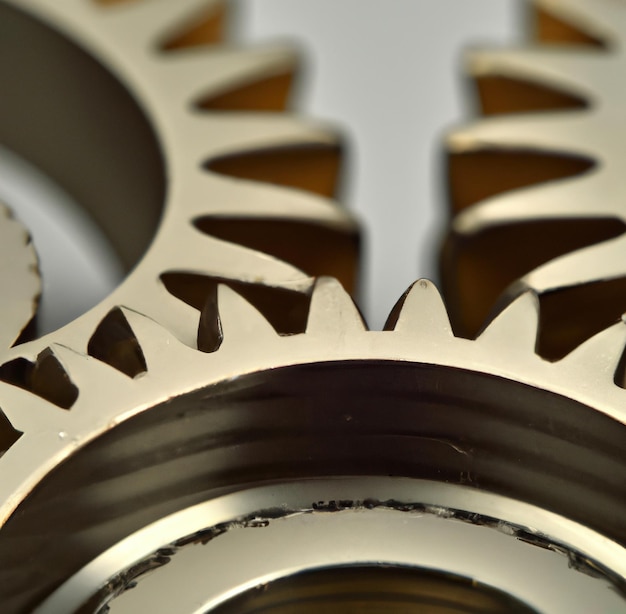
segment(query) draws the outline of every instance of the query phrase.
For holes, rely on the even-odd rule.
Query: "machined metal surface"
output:
[[[0,115],[0,137],[68,188],[102,224],[131,271],[121,286],[93,310],[56,332],[3,349],[0,358],[0,596],[5,612],[190,612],[254,610],[255,587],[267,584],[279,613],[286,585],[303,607],[310,589],[329,598],[334,611],[346,611],[328,592],[326,570],[350,578],[335,591],[358,589],[376,569],[394,568],[392,580],[381,580],[380,612],[395,599],[453,599],[458,611],[499,611],[584,612],[590,604],[626,612],[626,424],[623,361],[626,328],[621,320],[553,361],[535,352],[542,312],[534,292],[517,292],[473,341],[455,336],[439,293],[429,280],[416,281],[393,309],[384,331],[369,331],[349,294],[356,288],[358,233],[354,219],[334,203],[341,140],[330,129],[283,114],[295,61],[287,49],[241,50],[220,43],[224,6],[207,0],[98,2],[72,0],[61,7],[45,0],[4,0],[0,5],[0,75],[8,79],[25,35],[34,45]],[[15,276],[26,275],[30,306],[38,294],[32,252],[22,252]],[[585,2],[549,2],[557,15],[581,15]],[[452,314],[475,313],[464,298],[453,294]],[[32,313],[13,324],[11,344]]]
[[[528,611],[585,613],[594,610],[617,611],[624,604],[605,577],[581,574],[586,559],[613,558],[616,569],[625,564],[619,551],[579,526],[536,508],[469,488],[417,480],[352,478],[259,488],[221,497],[168,517],[132,536],[82,570],[46,602],[38,612],[76,611],[92,597],[88,590],[111,579],[131,552],[139,560],[150,561],[151,574],[139,568],[120,580],[116,587],[118,594],[107,603],[111,613],[123,614],[142,610],[204,613],[228,606],[228,602],[259,586],[262,594],[279,579],[298,576],[302,570],[388,568],[411,570],[423,569],[471,579],[477,585],[497,587],[512,599],[528,606]],[[497,608],[480,590],[463,592],[462,601],[456,605],[454,592],[448,589],[438,599],[427,593],[420,604],[418,591],[397,608],[406,612],[449,607],[470,611],[517,612],[507,600]],[[542,549],[536,545],[546,532],[559,540]],[[584,554],[567,549],[572,541],[592,549]],[[293,612],[307,605],[305,594],[291,602]],[[467,517],[459,507],[469,505],[475,515]],[[417,497],[420,504],[399,504]],[[179,540],[183,531],[190,531],[189,537]],[[383,500],[368,497],[375,491]],[[495,520],[508,515],[509,523]],[[392,601],[383,605],[393,609]]]
[[[513,49],[476,49],[469,53],[466,61],[482,119],[451,132],[447,140],[451,222],[443,249],[442,284],[456,331],[465,336],[475,335],[497,300],[504,303],[529,288],[540,296],[542,323],[538,351],[548,359],[560,358],[591,336],[614,322],[624,312],[624,229],[625,209],[622,194],[623,141],[621,131],[625,92],[619,76],[625,63],[623,43],[626,32],[626,12],[622,3],[611,0],[540,0],[533,3],[532,43]]]

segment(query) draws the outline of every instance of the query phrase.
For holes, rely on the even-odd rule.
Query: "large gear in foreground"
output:
[[[38,123],[29,131],[5,119],[0,125],[2,136],[74,191],[101,221],[133,270],[121,287],[94,310],[55,333],[5,350],[1,359],[0,598],[5,612],[235,612],[342,611],[375,604],[379,611],[542,612],[586,614],[593,608],[620,611],[626,594],[626,437],[625,390],[615,383],[626,339],[626,327],[620,321],[558,361],[548,362],[534,352],[539,307],[532,293],[524,293],[499,314],[474,342],[454,336],[440,297],[430,281],[420,280],[400,299],[383,332],[368,331],[342,283],[319,274],[330,273],[352,286],[356,244],[355,223],[326,199],[333,187],[338,143],[328,132],[282,116],[249,114],[252,106],[285,91],[287,61],[283,53],[248,53],[220,47],[200,51],[188,45],[215,40],[223,14],[217,5],[196,0],[101,3],[73,0],[61,8],[43,0],[27,1],[0,4],[0,25],[37,43],[41,53],[29,55],[9,109]],[[38,113],[27,107],[40,80],[52,84]],[[172,33],[169,28],[202,7],[209,12],[192,27]],[[158,202],[165,193],[166,203],[159,223]],[[80,76],[90,87],[71,87]]]

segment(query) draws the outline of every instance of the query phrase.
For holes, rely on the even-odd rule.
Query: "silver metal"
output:
[[[120,542],[81,570],[36,610],[38,614],[76,611],[100,589],[111,614],[129,614],[136,612],[203,614],[244,590],[311,569],[358,565],[393,565],[424,568],[456,574],[501,590],[545,614],[626,611],[626,605],[607,577],[585,575],[583,562],[603,561],[626,580],[626,553],[624,548],[577,524],[534,506],[464,487],[407,479],[356,479],[318,480],[257,488],[223,496],[169,516]],[[127,577],[124,582],[136,584],[131,590],[110,580],[125,566],[134,566],[160,551],[164,563],[138,578]],[[187,532],[189,545],[175,546]],[[119,594],[107,595],[107,584]],[[223,527],[211,537],[210,527]]]
[[[70,0],[62,6],[46,0],[0,2],[0,27],[32,36],[39,52],[24,57],[35,64],[14,82],[9,106],[23,121],[42,78],[49,105],[32,114],[42,130],[25,131],[0,116],[0,129],[29,153],[85,194],[85,206],[102,220],[131,271],[119,288],[87,314],[47,336],[0,351],[0,597],[7,613],[30,613],[59,588],[46,612],[94,612],[102,603],[76,601],[115,595],[122,574],[158,550],[156,563],[192,531],[267,518],[269,508],[284,512],[266,527],[230,530],[204,547],[189,546],[110,605],[123,611],[171,599],[179,568],[195,588],[175,604],[193,613],[268,579],[311,567],[391,561],[456,573],[496,585],[543,608],[573,612],[585,599],[576,590],[623,606],[626,533],[626,391],[623,386],[625,326],[621,321],[592,337],[559,361],[548,361],[535,352],[540,314],[535,294],[525,292],[501,310],[473,341],[455,336],[439,294],[431,282],[420,279],[400,298],[383,331],[369,331],[345,286],[354,285],[357,242],[355,221],[331,202],[340,140],[324,127],[265,112],[231,109],[254,80],[273,84],[294,62],[284,50],[248,53],[215,44],[223,15],[219,2],[153,0],[104,4]],[[401,527],[422,537],[458,532],[459,540],[491,541],[504,559],[523,551],[544,559],[550,576],[553,562],[569,577],[558,605],[536,587],[538,575],[526,582],[475,546],[469,552],[482,563],[473,569],[454,548],[415,553],[402,537]],[[207,594],[194,578],[203,565],[241,559],[253,549],[252,567],[238,566]],[[180,36],[180,26],[204,8],[210,12],[197,49],[198,28]],[[55,87],[67,70],[94,83],[84,90]],[[101,155],[97,165],[74,146],[78,134],[94,138],[83,146]],[[318,500],[352,501],[333,515],[312,505]],[[55,149],[44,149],[42,135],[64,126]],[[0,71],[9,78],[15,65],[0,53]],[[296,540],[311,546],[311,556],[290,550]],[[344,537],[358,543],[351,555],[338,546]],[[274,535],[288,541],[279,554],[272,546]],[[568,553],[568,557],[535,548],[539,545]],[[103,110],[102,115],[77,112],[84,107]],[[580,570],[603,577],[587,582]],[[147,596],[142,606],[123,604]],[[566,571],[567,559],[579,571]],[[398,511],[405,504],[418,513]],[[18,36],[12,49],[24,48]],[[605,590],[609,582],[622,593]]]

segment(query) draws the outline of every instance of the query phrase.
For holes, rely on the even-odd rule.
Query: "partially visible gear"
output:
[[[112,612],[142,611],[157,598],[164,611],[196,612],[191,603],[217,605],[236,592],[285,574],[292,563],[301,572],[323,566],[383,564],[428,568],[473,579],[544,612],[585,612],[591,603],[617,607],[626,588],[624,493],[626,481],[624,390],[612,383],[626,337],[623,323],[609,329],[560,362],[548,363],[533,352],[538,306],[530,293],[520,298],[499,316],[475,342],[453,337],[440,296],[429,281],[417,282],[392,313],[386,332],[367,331],[354,305],[335,280],[320,279],[313,293],[305,334],[282,336],[247,302],[227,287],[219,287],[218,305],[205,308],[198,333],[199,342],[220,348],[210,354],[185,346],[150,319],[123,308],[119,313],[130,329],[120,353],[145,359],[143,374],[133,379],[103,362],[61,346],[52,347],[80,391],[71,412],[57,411],[18,388],[3,390],[3,407],[13,426],[24,433],[5,455],[14,473],[0,483],[9,507],[16,492],[26,496],[0,532],[0,564],[4,602],[31,606],[69,577],[40,612],[94,611],[108,603]],[[457,546],[471,549],[470,563],[448,556],[432,559],[437,549],[396,551],[408,538],[421,539],[419,518],[452,522],[439,538],[445,541],[458,520],[469,523]],[[230,558],[213,552],[229,530],[275,526],[278,534],[254,553],[234,537]],[[530,563],[525,552],[507,552],[507,541],[481,551],[494,528],[524,540],[533,556],[537,545],[560,554]],[[401,539],[383,546],[373,537],[394,510],[415,526]],[[311,515],[299,530],[310,536],[295,551],[279,541],[300,514]],[[193,590],[176,592],[181,575],[196,578]],[[355,520],[336,526],[326,519],[330,510]],[[176,558],[184,545],[205,544],[197,553]],[[217,565],[221,572],[208,584],[199,579]],[[547,574],[554,578],[549,587],[536,586],[536,579]],[[471,526],[478,530],[479,545],[472,541]],[[513,568],[518,556],[524,561],[521,570]]]
[[[358,235],[354,219],[331,200],[336,190],[341,141],[331,128],[278,112],[286,107],[297,59],[292,49],[281,44],[249,49],[220,44],[225,17],[222,2],[202,0],[136,0],[114,3],[74,0],[59,5],[45,0],[8,1],[1,4],[3,30],[1,76],[4,88],[0,133],[3,142],[58,180],[99,222],[131,272],[119,289],[89,313],[54,335],[54,341],[84,346],[101,319],[115,305],[124,304],[159,320],[188,344],[194,344],[194,300],[214,280],[286,289],[304,297],[312,285],[311,275],[333,274],[354,290]],[[48,341],[44,338],[16,353],[43,351]],[[31,41],[26,54],[23,40]]]
[[[40,289],[37,259],[29,234],[13,216],[8,208],[0,203],[0,286],[3,290],[0,296],[0,347],[7,347],[13,344],[23,333],[35,315]]]
[[[12,2],[0,4],[0,24],[19,39],[27,33],[40,52],[28,58],[6,109],[34,118],[31,132],[0,116],[0,135],[76,192],[106,228],[133,270],[119,289],[85,316],[52,334],[5,350],[0,361],[0,444],[0,601],[8,613],[248,612],[262,606],[268,612],[363,605],[363,600],[404,609],[445,608],[463,612],[587,614],[591,608],[623,609],[626,592],[626,414],[626,391],[618,384],[626,332],[623,322],[593,337],[560,361],[548,362],[534,352],[539,312],[534,294],[526,292],[502,310],[474,342],[454,336],[440,297],[431,282],[420,280],[400,299],[383,332],[368,331],[345,287],[353,287],[357,242],[355,222],[327,199],[334,189],[338,144],[330,133],[281,116],[247,114],[270,89],[271,108],[288,80],[285,54],[191,49],[187,45],[215,40],[223,14],[215,1],[194,27],[169,33],[170,22],[208,4],[198,0],[95,3],[73,0],[60,7],[42,0],[18,3],[65,34],[36,23]],[[31,93],[48,80],[44,106],[33,114]],[[0,52],[0,77],[10,77],[8,54]],[[158,221],[158,202],[166,194],[162,221]],[[79,49],[77,43],[99,60],[110,73]],[[285,185],[252,185],[250,179]]]
[[[557,359],[616,320],[626,308],[626,238],[626,207],[624,200],[622,163],[626,154],[622,132],[625,94],[621,79],[625,67],[626,5],[612,0],[537,0],[534,4],[535,45],[519,49],[475,50],[468,55],[469,71],[476,83],[480,110],[488,117],[451,133],[448,140],[452,224],[443,252],[443,285],[455,330],[465,336],[475,336],[498,299],[504,303],[529,287],[540,295],[542,326],[537,350],[547,358]]]

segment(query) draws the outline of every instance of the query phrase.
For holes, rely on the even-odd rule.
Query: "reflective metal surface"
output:
[[[624,603],[607,576],[590,574],[592,562],[585,567],[582,561],[611,560],[624,573],[623,550],[579,526],[533,506],[471,489],[417,480],[368,478],[320,482],[315,480],[276,487],[268,486],[221,497],[169,517],[131,536],[93,562],[61,588],[38,612],[79,611],[82,604],[108,604],[111,613],[122,614],[140,611],[192,613],[242,611],[246,591],[259,587],[258,594],[265,594],[281,577],[284,584],[297,583],[304,571],[330,569],[399,568],[409,573],[405,586],[415,594],[405,603],[434,607],[431,583],[419,586],[419,570],[429,571],[442,582],[450,575],[474,581],[475,592],[468,591],[453,607],[460,612],[517,612],[513,604],[493,596],[494,586],[515,601],[520,612],[559,612],[619,611]],[[119,570],[121,560],[135,559],[131,569],[93,599],[92,594]],[[306,594],[297,590],[291,601],[292,612],[306,606]],[[329,601],[325,607],[349,612],[350,603]],[[392,608],[397,595],[381,598],[380,608]],[[590,546],[591,552],[569,550],[572,541]],[[455,602],[455,591],[448,585],[440,597]],[[376,492],[383,500],[372,499],[368,494]],[[358,578],[351,578],[346,585],[354,587]],[[188,537],[178,538],[184,531],[192,531]],[[368,607],[376,608],[376,601],[368,600]]]
[[[465,607],[475,598],[543,612],[587,612],[596,605],[625,611],[626,561],[626,424],[623,356],[626,328],[621,320],[567,352],[545,353],[545,297],[518,291],[473,341],[455,336],[439,294],[430,281],[418,280],[397,303],[383,331],[368,331],[349,293],[355,290],[358,241],[356,222],[333,203],[341,145],[333,131],[277,113],[285,106],[294,66],[294,55],[286,49],[242,50],[220,44],[225,14],[222,4],[197,0],[101,2],[69,0],[61,7],[46,0],[0,2],[0,74],[14,83],[0,114],[0,136],[77,195],[107,231],[130,271],[122,286],[91,311],[57,331],[2,350],[0,366],[0,598],[5,612],[202,611],[238,607],[268,581],[273,595],[308,581],[322,591],[326,576],[297,575],[336,568],[398,567],[423,579],[427,569],[446,587],[474,585]],[[485,160],[505,187],[519,186],[517,171],[488,149],[453,166],[453,187],[467,208],[454,219],[454,234],[474,210],[464,188],[475,188]],[[600,219],[574,231],[565,223],[562,234],[567,245],[618,233],[615,220]],[[495,298],[465,269],[463,248],[446,263],[472,296],[490,306]],[[538,176],[590,170],[583,160],[541,160]],[[487,316],[451,286],[453,325],[459,329],[458,314]],[[548,38],[582,33],[540,13],[540,31]],[[24,38],[34,41],[18,79],[11,68]],[[480,127],[476,138],[457,134],[450,142],[462,149],[482,143]],[[551,5],[578,16],[587,4],[578,0]],[[36,296],[36,278],[27,271],[27,302]],[[30,268],[33,252],[22,250],[18,272]],[[508,264],[497,249],[488,249],[485,261]],[[581,42],[598,43],[595,25]],[[12,335],[31,318],[25,310]],[[599,320],[591,317],[589,331],[597,333]]]
[[[623,195],[623,111],[626,94],[621,79],[626,61],[623,42],[626,36],[626,9],[620,0],[538,0],[532,3],[531,43],[514,49],[476,49],[467,54],[466,62],[482,118],[449,133],[447,144],[450,211],[451,220],[442,255],[442,284],[455,330],[464,336],[475,336],[496,302],[505,303],[528,288],[537,292],[541,305],[541,329],[537,351],[551,361],[565,355],[583,341],[611,324],[623,314],[626,297],[624,223],[626,212]]]

